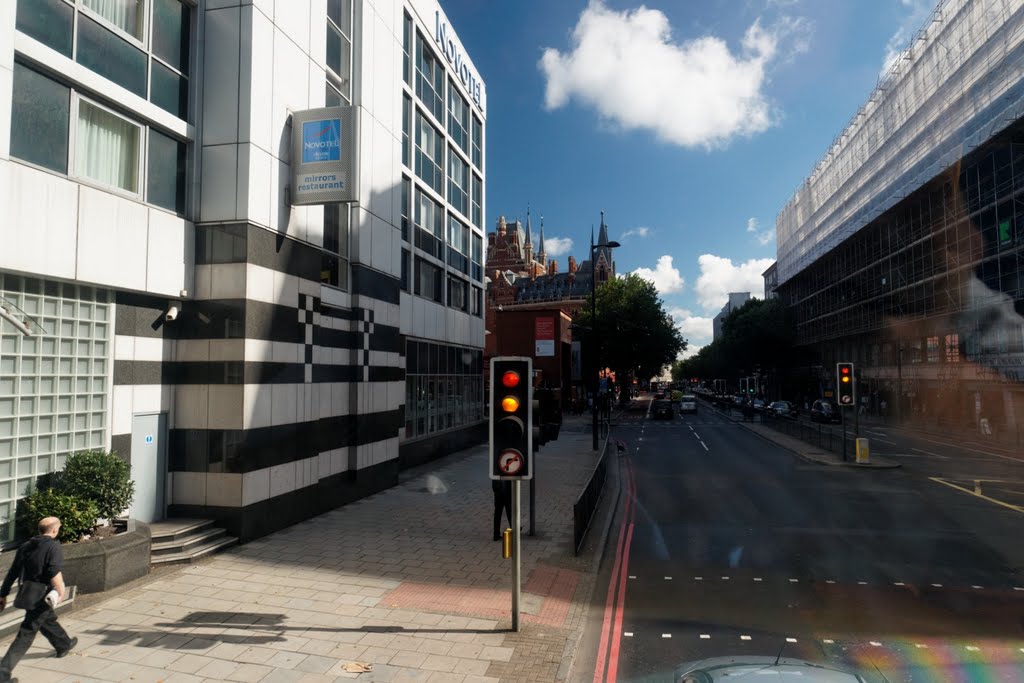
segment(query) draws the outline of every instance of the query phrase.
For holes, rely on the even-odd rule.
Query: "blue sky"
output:
[[[888,60],[895,58],[935,5],[927,0],[651,0],[643,4],[630,0],[441,0],[447,14],[487,87],[487,224],[491,230],[499,215],[524,218],[529,204],[535,227],[543,214],[548,246],[564,271],[569,253],[585,260],[590,231],[604,209],[611,237],[624,245],[615,252],[618,272],[637,272],[652,279],[691,346],[688,355],[711,340],[711,320],[731,291],[764,292],[760,274],[775,258],[774,217],[869,94]]]

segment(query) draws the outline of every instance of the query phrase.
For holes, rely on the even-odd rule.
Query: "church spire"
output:
[[[543,264],[547,264],[546,258],[545,245],[544,228],[543,215],[540,216],[540,230],[538,256],[538,261]]]
[[[529,245],[533,245],[532,238],[532,230],[530,210],[528,204],[526,223],[526,233],[525,244]]]

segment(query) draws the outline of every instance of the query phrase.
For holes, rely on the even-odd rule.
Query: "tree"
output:
[[[600,346],[600,357],[594,355],[593,323],[590,306],[585,307],[576,318],[576,338],[581,341],[585,356],[587,377],[593,377],[600,366],[612,369],[620,383],[629,382],[631,377],[647,379],[656,375],[674,360],[686,347],[687,342],[682,338],[671,317],[665,310],[652,282],[631,274],[621,278],[615,278],[599,286],[596,293],[597,323],[597,335]]]

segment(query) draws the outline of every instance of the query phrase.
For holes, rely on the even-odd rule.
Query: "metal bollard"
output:
[[[870,462],[870,453],[869,440],[866,438],[856,438],[856,449],[855,454],[856,462],[862,464],[866,464]]]
[[[512,556],[512,540],[513,532],[511,528],[508,528],[502,532],[502,555],[503,559],[510,559]]]

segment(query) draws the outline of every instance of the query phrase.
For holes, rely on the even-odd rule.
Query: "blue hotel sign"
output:
[[[327,119],[302,123],[302,162],[307,163],[331,161],[339,161],[341,149],[341,119]]]
[[[292,132],[290,201],[292,205],[315,205],[340,202],[358,201],[358,130],[359,120],[357,107],[341,106],[298,111],[292,114]]]

